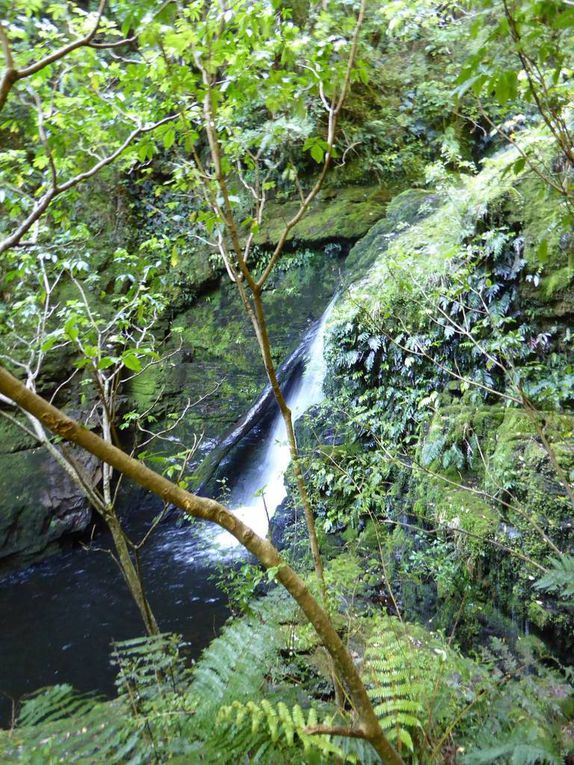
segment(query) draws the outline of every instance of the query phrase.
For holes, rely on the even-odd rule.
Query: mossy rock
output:
[[[439,196],[426,190],[420,189],[409,189],[395,196],[388,204],[384,218],[376,223],[360,241],[356,243],[349,254],[346,263],[348,274],[351,281],[361,276],[386,250],[392,238],[407,227],[416,223],[435,210],[439,202]]]
[[[499,524],[499,515],[482,496],[471,491],[455,487],[444,481],[438,475],[437,479],[428,477],[421,482],[418,489],[419,499],[416,504],[416,511],[424,522],[437,525],[452,537],[457,547],[473,559],[482,557],[487,539],[495,534]]]
[[[155,402],[154,413],[162,420],[169,413],[181,412],[188,401],[193,404],[179,427],[172,435],[181,440],[181,444],[173,443],[174,449],[192,443],[195,435],[203,434],[206,449],[226,434],[248,409],[266,384],[266,376],[253,329],[239,298],[236,287],[225,277],[217,288],[198,298],[172,319],[170,329],[173,334],[162,350],[168,354],[181,346],[181,350],[160,365],[154,365],[130,381],[127,391],[129,408],[142,412]],[[294,351],[313,322],[318,319],[335,291],[339,266],[339,261],[318,251],[305,253],[305,257],[294,257],[295,266],[285,263],[285,270],[275,273],[264,295],[267,322],[274,358],[278,365]]]
[[[18,452],[35,447],[38,443],[31,435],[27,433],[15,424],[4,417],[0,415],[0,455]],[[27,422],[22,419],[22,424],[27,426]]]
[[[552,462],[555,458],[567,477],[574,467],[574,414],[540,413],[533,415],[521,410],[508,410],[503,422],[496,435],[496,445],[489,459],[490,475],[486,485],[488,490],[503,489],[511,493],[513,500],[507,514],[510,522],[522,531],[526,545],[531,545],[532,554],[550,552],[533,523],[544,529],[559,547],[570,544],[574,541],[574,510]],[[551,457],[540,436],[539,427],[543,433],[551,451]],[[533,419],[534,415],[539,418],[538,425]]]
[[[390,192],[379,186],[358,186],[339,189],[323,190],[304,217],[289,233],[288,239],[310,244],[332,240],[356,240],[365,234],[385,213],[386,206],[390,198]],[[267,205],[265,220],[255,240],[258,245],[274,245],[278,240],[287,221],[295,215],[299,208],[299,201],[272,202]]]
[[[462,403],[444,405],[437,409],[430,422],[424,437],[420,440],[417,452],[419,460],[424,467],[440,471],[449,468],[444,457],[448,452],[457,449],[460,453],[461,463],[456,466],[461,470],[469,470],[481,474],[484,467],[478,450],[469,448],[470,441],[478,441],[483,454],[492,451],[495,436],[505,417],[505,409],[500,405],[483,405],[478,407]]]
[[[91,511],[84,497],[61,468],[50,457],[43,448],[0,455],[0,562],[27,560],[42,553],[62,537],[71,533],[83,531],[91,521]],[[92,475],[97,461],[93,458],[86,463],[86,475]]]

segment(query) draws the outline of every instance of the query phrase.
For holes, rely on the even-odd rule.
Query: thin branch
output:
[[[111,49],[126,45],[136,41],[138,37],[134,35],[128,38],[116,41],[102,42],[90,42],[89,47],[97,49]]]
[[[358,49],[360,34],[365,14],[366,0],[361,0],[359,11],[351,43],[351,48],[348,59],[344,80],[338,100],[332,102],[329,108],[329,117],[327,135],[327,149],[320,175],[311,190],[302,202],[297,213],[287,222],[282,232],[269,262],[263,273],[257,282],[257,290],[261,291],[272,272],[284,249],[288,237],[291,231],[303,217],[309,206],[318,194],[322,187],[331,163],[339,114],[343,106],[350,87],[351,78]]]
[[[358,728],[349,728],[345,726],[315,726],[305,728],[304,732],[309,735],[332,735],[352,738],[369,739],[365,732]]]
[[[170,115],[150,125],[143,127],[139,127],[132,131],[120,146],[113,152],[99,161],[86,171],[75,176],[60,184],[52,186],[37,202],[34,208],[27,217],[19,226],[14,233],[9,236],[0,243],[0,254],[19,243],[21,239],[40,218],[55,198],[61,194],[93,176],[105,167],[112,163],[138,138],[143,134],[153,131],[160,126],[177,118],[178,115]]]
[[[94,25],[88,34],[60,48],[36,62],[21,69],[16,68],[5,28],[0,23],[0,39],[5,59],[6,67],[0,85],[0,112],[4,106],[9,93],[15,83],[36,73],[53,63],[63,58],[78,48],[90,45],[100,25],[106,3],[106,0],[100,0]]]

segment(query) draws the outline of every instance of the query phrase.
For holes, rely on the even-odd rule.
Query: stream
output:
[[[75,547],[0,580],[0,725],[9,723],[13,701],[44,686],[67,682],[79,690],[113,694],[115,672],[109,663],[110,643],[142,634],[141,619],[109,550],[113,547],[108,534],[102,530],[88,547]],[[196,659],[229,616],[226,599],[212,579],[218,563],[233,561],[244,553],[229,532],[197,523],[179,522],[173,513],[155,531],[143,551],[142,560],[147,594],[162,631],[179,633],[190,645],[190,655]],[[283,475],[291,459],[283,422],[275,404],[273,412],[250,439],[236,448],[236,456],[226,461],[223,473],[230,492],[228,506],[260,535],[267,534],[270,520],[286,495]],[[326,326],[334,303],[334,298],[318,323],[303,340],[304,362],[295,370],[285,390],[294,420],[322,400],[325,369],[323,349]],[[162,505],[159,499],[133,488],[121,500],[131,510],[126,515],[128,533],[139,539]]]

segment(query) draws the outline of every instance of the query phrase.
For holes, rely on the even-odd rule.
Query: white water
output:
[[[286,431],[282,416],[278,413],[256,457],[237,483],[232,491],[229,504],[235,515],[248,525],[260,536],[266,536],[269,528],[269,521],[286,495],[284,475],[290,461],[290,453]],[[323,386],[326,370],[326,363],[324,357],[324,342],[327,324],[335,302],[334,297],[323,315],[307,352],[303,374],[292,387],[287,397],[287,403],[291,411],[294,422],[310,408],[323,400]],[[239,543],[232,535],[223,530],[217,533],[214,541],[219,547],[230,548],[238,547]]]

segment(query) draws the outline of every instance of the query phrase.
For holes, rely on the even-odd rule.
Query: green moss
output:
[[[18,426],[2,416],[0,416],[0,454],[8,454],[31,448],[37,445],[37,441]],[[28,426],[26,421],[22,421],[24,425]]]
[[[535,625],[540,628],[544,628],[551,619],[551,615],[547,609],[543,607],[542,601],[536,600],[531,600],[528,605],[527,610],[528,619]]]
[[[574,268],[568,265],[554,271],[544,278],[541,283],[544,294],[548,297],[552,297],[556,292],[563,292],[569,288],[574,278]]]
[[[188,445],[196,435],[203,434],[205,440],[218,439],[227,433],[248,409],[265,384],[266,378],[259,350],[250,321],[246,315],[235,286],[226,277],[217,288],[200,296],[172,319],[170,327],[172,334],[161,349],[166,354],[174,353],[160,365],[153,365],[129,382],[127,408],[143,412],[155,403],[154,414],[163,420],[169,412],[181,412],[188,402],[193,403],[184,420],[172,435]],[[299,256],[297,252],[284,265],[284,271],[277,271],[264,294],[267,322],[275,360],[279,365],[295,350],[313,320],[318,319],[336,288],[338,261],[320,253],[305,253]],[[180,449],[175,441],[172,448]]]
[[[364,274],[368,269],[387,249],[392,238],[400,233],[406,226],[414,224],[430,213],[437,206],[438,196],[421,189],[410,189],[398,195],[392,199],[387,208],[385,217],[373,226],[363,238],[355,244],[348,256],[346,264],[348,275],[348,282]]]
[[[452,535],[457,547],[474,557],[482,555],[487,539],[496,532],[499,521],[498,513],[480,496],[471,491],[455,488],[444,482],[439,477],[435,479],[423,480],[418,489],[425,496],[418,499],[416,506],[424,522],[437,525]]]
[[[479,406],[463,403],[440,406],[431,419],[426,433],[419,443],[418,450],[418,458],[423,466],[438,470],[445,470],[453,463],[461,470],[472,470],[481,474],[484,468],[480,451],[489,453],[498,429],[505,416],[505,409],[499,405],[485,405]],[[459,461],[455,460],[456,450],[460,453]],[[480,450],[476,447],[480,443]]]
[[[328,240],[353,240],[363,236],[384,213],[391,194],[383,188],[376,186],[358,186],[339,189],[324,190],[311,206],[308,212],[289,234],[288,239],[308,243],[320,242]],[[266,208],[265,221],[256,238],[256,244],[271,245],[276,243],[283,230],[285,223],[298,211],[299,203],[294,201],[285,203],[271,202]]]

